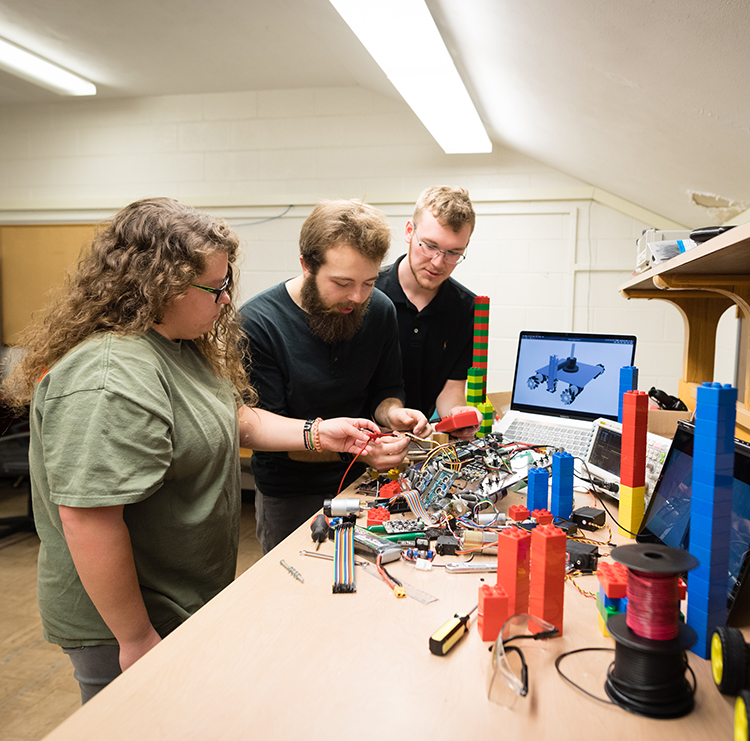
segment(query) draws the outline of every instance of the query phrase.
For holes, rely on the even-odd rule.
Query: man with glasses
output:
[[[424,191],[417,201],[413,217],[406,225],[405,237],[409,248],[407,254],[380,272],[376,286],[392,299],[397,311],[407,407],[419,409],[429,418],[436,412],[442,418],[471,408],[466,406],[465,384],[472,357],[474,294],[451,277],[453,269],[466,258],[469,241],[475,226],[475,213],[466,189],[446,186],[433,186]],[[453,433],[457,438],[470,439],[479,427],[479,420],[476,425]]]

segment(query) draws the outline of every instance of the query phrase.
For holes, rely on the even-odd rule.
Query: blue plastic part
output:
[[[612,598],[607,596],[602,585],[600,585],[598,594],[601,601],[605,608],[610,608],[623,613],[622,603],[626,598]]]
[[[618,408],[618,422],[622,423],[623,419],[623,396],[625,392],[632,390],[637,390],[638,386],[638,369],[634,366],[624,366],[620,368],[619,383]]]
[[[528,470],[527,493],[527,506],[528,510],[549,509],[549,470],[542,468],[532,468]]]
[[[569,520],[572,514],[573,506],[574,460],[573,456],[566,452],[555,452],[552,457],[552,489],[550,510],[554,517]]]

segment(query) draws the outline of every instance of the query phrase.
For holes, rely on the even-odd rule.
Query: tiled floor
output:
[[[59,648],[44,642],[36,602],[36,564],[39,542],[35,534],[20,532],[0,540],[0,738],[4,741],[36,741],[46,735],[80,706],[80,693],[70,663]],[[263,555],[255,534],[254,507],[246,501],[243,506],[238,564],[238,573],[242,573]],[[25,513],[26,493],[9,488],[6,483],[0,482],[0,518]]]

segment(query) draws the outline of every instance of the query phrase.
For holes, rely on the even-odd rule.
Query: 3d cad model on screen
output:
[[[562,403],[566,405],[571,405],[587,384],[601,375],[606,370],[603,364],[591,365],[578,362],[575,356],[575,343],[572,343],[569,357],[562,359],[555,355],[550,355],[549,363],[541,368],[528,378],[527,385],[533,391],[543,384],[546,384],[546,392],[556,393],[558,381],[567,384],[567,388],[562,390],[560,396]]]

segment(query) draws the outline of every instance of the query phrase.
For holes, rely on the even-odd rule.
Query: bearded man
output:
[[[318,511],[324,502],[363,473],[367,464],[384,471],[402,463],[408,449],[408,437],[396,434],[381,438],[368,456],[362,457],[349,470],[350,456],[317,451],[314,438],[314,419],[334,416],[371,417],[387,432],[409,431],[423,438],[432,431],[423,412],[405,408],[396,316],[392,302],[373,286],[391,241],[390,228],[383,214],[371,206],[353,201],[327,201],[313,208],[300,233],[300,261],[303,273],[256,296],[241,306],[242,327],[248,341],[247,366],[251,382],[258,393],[260,407],[282,415],[309,420],[311,451],[276,453],[255,450],[251,462],[256,488],[255,504],[258,538],[265,554]]]

